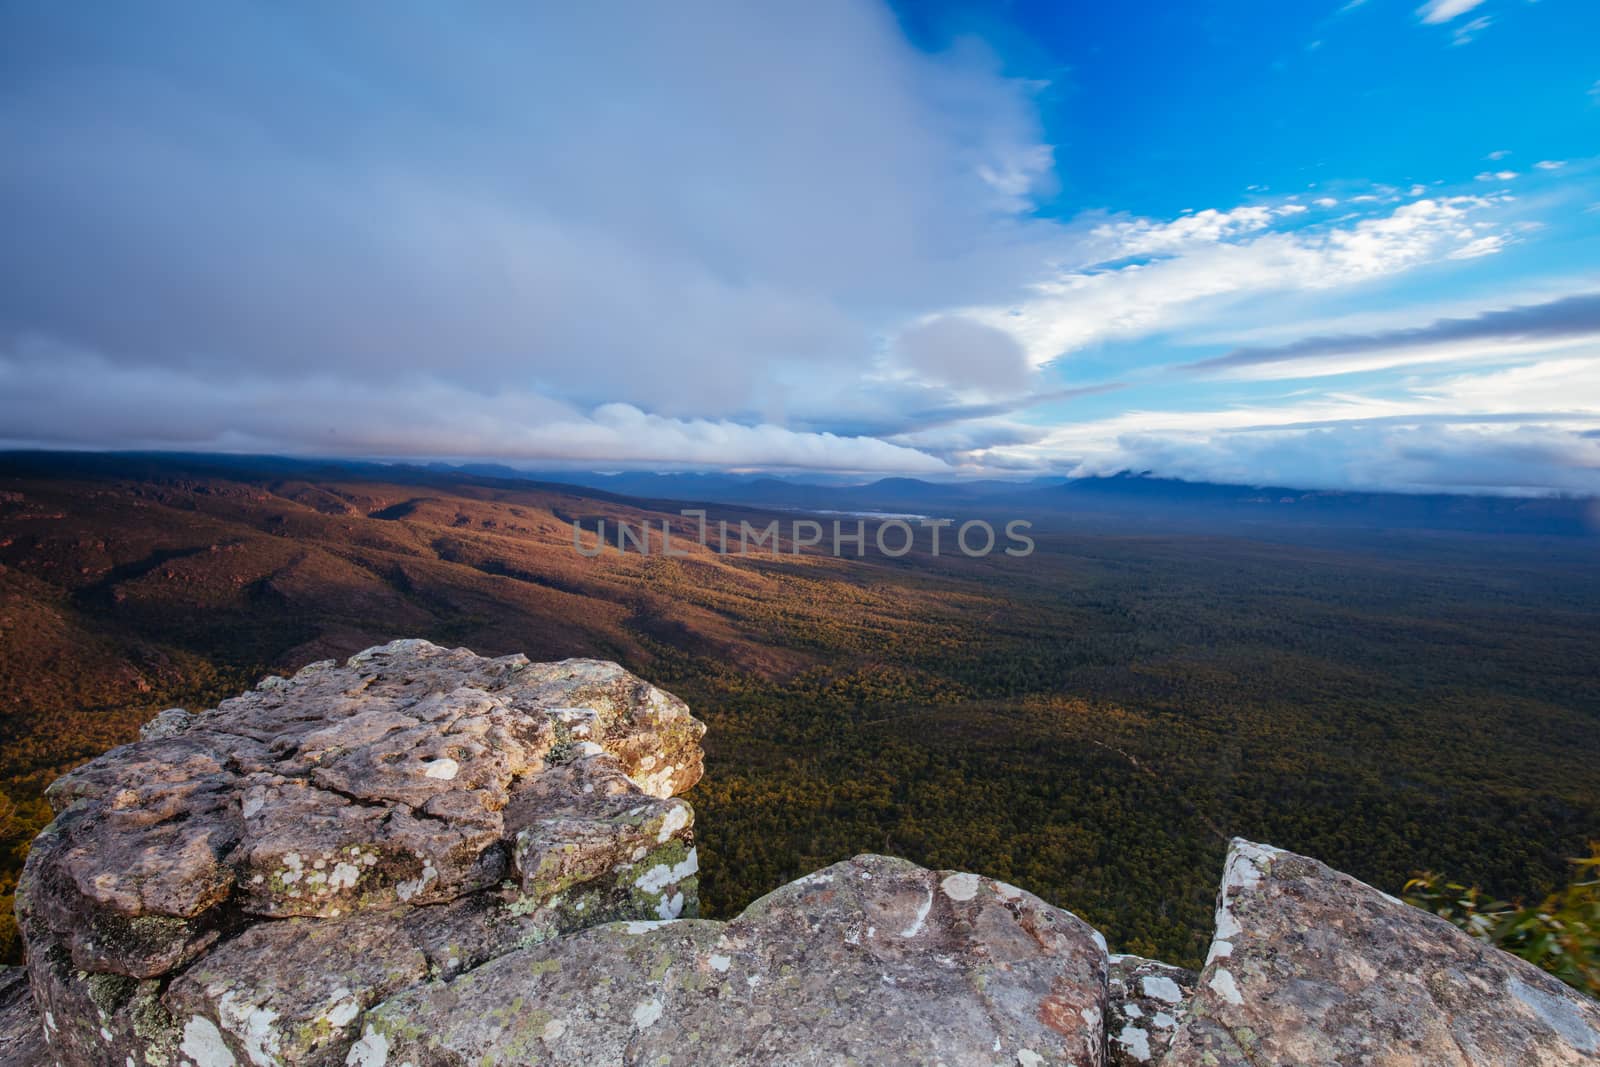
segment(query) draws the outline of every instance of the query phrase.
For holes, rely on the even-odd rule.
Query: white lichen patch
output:
[[[633,1021],[636,1026],[641,1029],[647,1028],[659,1020],[663,1012],[663,1004],[658,1000],[652,999],[639,1003],[635,1008],[633,1014]]]
[[[349,996],[348,990],[342,989],[336,991],[335,995],[344,995],[346,999],[341,1000],[321,1016],[333,1029],[341,1029],[353,1021],[360,1014],[360,1005],[354,998]]]
[[[1183,995],[1181,989],[1175,981],[1168,977],[1156,975],[1146,975],[1141,980],[1141,988],[1144,995],[1170,1004],[1176,1004],[1181,1002]]]
[[[716,954],[712,954],[708,961],[711,968],[719,973],[723,973],[727,972],[732,962],[731,957],[724,955]]]
[[[347,1067],[385,1067],[388,1058],[389,1044],[386,1037],[369,1026],[358,1041],[350,1049],[345,1060]]]
[[[975,897],[982,882],[977,875],[969,873],[956,873],[948,876],[941,881],[941,888],[945,895],[956,901],[970,901]]]
[[[221,1033],[211,1021],[200,1016],[192,1016],[185,1025],[179,1051],[194,1063],[194,1067],[234,1067],[238,1063],[224,1041]]]
[[[541,1036],[546,1042],[558,1040],[567,1030],[568,1024],[562,1019],[551,1019],[542,1027]]]
[[[1024,893],[1021,889],[1008,883],[996,881],[992,883],[995,892],[1002,900],[1013,901],[1020,899]]]
[[[673,807],[667,814],[657,835],[657,843],[664,843],[684,828],[689,825],[691,817],[690,808],[685,804],[680,804]]]
[[[448,757],[444,757],[427,762],[423,768],[425,777],[447,781],[454,781],[460,770],[460,764],[455,760]]]
[[[1228,1003],[1234,1005],[1239,1005],[1243,1003],[1243,998],[1232,975],[1227,969],[1218,968],[1208,983],[1209,987]]]
[[[339,891],[354,887],[362,874],[361,869],[353,864],[341,861],[335,865],[334,869],[328,877],[327,883],[329,891]]]
[[[635,881],[635,886],[648,893],[660,893],[668,887],[698,873],[697,849],[691,848],[684,860],[675,865],[657,864]]]
[[[431,860],[425,859],[423,869],[417,878],[399,883],[396,887],[396,894],[399,900],[403,902],[408,901],[424,891],[438,877],[438,872],[433,866]]]
[[[1018,1064],[1022,1067],[1041,1067],[1045,1061],[1039,1054],[1030,1049],[1022,1049],[1017,1053],[1016,1058]]]
[[[671,920],[636,920],[625,923],[625,931],[631,935],[637,935],[651,931],[668,924]]]
[[[1241,839],[1234,839],[1229,852],[1222,883],[1221,895],[1225,900],[1229,894],[1237,890],[1248,890],[1259,884],[1263,877],[1270,869],[1273,859],[1283,853],[1274,847],[1258,845]]]
[[[899,933],[902,938],[908,938],[915,937],[922,929],[933,904],[933,895],[930,889],[925,901],[920,905],[912,922]]]
[[[1150,1062],[1151,1052],[1148,1033],[1144,1029],[1128,1024],[1113,1038],[1122,1048],[1127,1056],[1140,1063]]]
[[[657,914],[664,920],[676,919],[681,915],[685,902],[684,896],[680,891],[669,897],[664,897],[657,903]]]
[[[218,1022],[243,1046],[252,1063],[262,1065],[279,1063],[279,1036],[274,1026],[279,1014],[270,1008],[250,1002],[236,992],[230,992],[220,997],[217,1003]]]

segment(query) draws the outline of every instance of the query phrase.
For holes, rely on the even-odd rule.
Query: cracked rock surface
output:
[[[178,1064],[341,1062],[366,1008],[410,984],[464,970],[503,952],[610,919],[667,919],[696,914],[696,864],[689,805],[671,797],[699,780],[703,727],[680,701],[608,662],[532,663],[520,655],[491,659],[418,641],[396,641],[338,663],[320,662],[195,715],[174,708],[159,715],[133,744],[116,749],[58,780],[48,792],[58,816],[34,844],[16,899],[33,988],[53,1057],[63,1063]]]
[[[833,1064],[1066,1065],[1097,1067],[1105,1063],[1106,956],[1099,935],[1079,919],[1017,888],[972,874],[924,869],[901,859],[867,855],[839,863],[782,887],[726,922],[612,923],[502,956],[459,979],[418,984],[370,1012],[354,1061],[365,1064],[463,1065],[524,1063],[660,1065]]]
[[[1236,839],[1228,851],[1209,962],[1199,975],[1149,959],[1108,955],[1103,937],[1074,916],[1004,882],[863,855],[783,885],[726,923],[698,920],[692,810],[675,796],[701,776],[700,725],[681,702],[608,662],[534,663],[403,640],[280,678],[198,714],[170,708],[128,744],[61,778],[48,792],[58,817],[35,841],[15,897],[29,970],[0,970],[0,1064],[129,1067],[493,1067],[504,1064],[658,1067],[869,1064],[962,1067],[1236,1067],[1286,1064],[1433,1067],[1600,1064],[1600,1006],[1541,971],[1311,859]]]
[[[1600,1064],[1600,1005],[1526,962],[1475,939],[1446,922],[1309,858],[1236,839],[1230,849],[1218,898],[1216,935],[1185,1022],[1164,1061],[1167,1067],[1241,1067],[1264,1064],[1361,1064],[1376,1067],[1493,1067]]]

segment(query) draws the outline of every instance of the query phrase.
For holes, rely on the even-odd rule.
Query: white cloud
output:
[[[376,35],[357,11],[330,8],[311,21],[268,9],[107,12],[59,38],[104,37],[93,64],[65,56],[19,70],[0,102],[0,192],[9,212],[0,254],[0,336],[42,335],[129,366],[274,382],[326,371],[350,378],[427,373],[467,389],[532,388],[584,408],[618,401],[666,415],[747,420],[755,413],[825,410],[870,365],[880,335],[961,301],[1006,299],[1036,267],[1057,228],[1025,214],[1053,177],[1053,150],[1041,140],[1034,84],[1002,76],[979,44],[932,57],[911,46],[886,6],[845,0],[772,12],[745,4],[690,1],[691,10],[648,4],[622,18],[588,5],[492,5],[457,19],[425,6],[397,7]]]
[[[1169,253],[1262,231],[1271,224],[1276,213],[1272,208],[1259,206],[1244,206],[1228,211],[1208,209],[1180,216],[1171,220],[1155,220],[1143,218],[1123,219],[1098,225],[1090,232],[1095,239],[1106,242],[1113,250],[1108,254],[1117,258]]]
[[[1566,165],[1566,161],[1542,160],[1535,163],[1534,166],[1540,170],[1551,171],[1558,170]]]
[[[1423,22],[1429,24],[1438,24],[1447,22],[1480,6],[1485,0],[1430,0],[1417,9],[1417,13]]]
[[[1166,475],[1201,480],[1308,487],[1539,493],[1562,491],[1600,494],[1600,438],[1591,433],[1600,423],[1600,358],[1575,357],[1541,361],[1518,367],[1414,382],[1397,396],[1337,392],[1194,411],[1141,410],[1055,428],[1035,442],[994,448],[996,465],[1044,468],[1070,463],[1077,474],[1104,474],[1127,469],[1154,469]]]
[[[168,368],[122,368],[97,357],[34,344],[0,356],[0,422],[8,445],[91,446],[399,458],[470,458],[508,461],[772,467],[931,473],[947,469],[941,459],[875,438],[799,432],[772,425],[651,415],[629,404],[607,403],[585,413],[528,389],[503,388],[488,392],[424,376],[376,376],[358,381],[317,374],[286,382],[252,375],[199,376]],[[76,415],[69,423],[60,417],[65,410]]]
[[[1476,180],[1481,182],[1500,181],[1509,181],[1519,177],[1518,173],[1510,170],[1502,170],[1494,172],[1482,172],[1476,175]]]
[[[1491,25],[1493,21],[1490,17],[1485,16],[1476,18],[1460,26],[1454,28],[1452,44],[1458,46],[1470,43],[1479,34]]]
[[[1470,259],[1498,253],[1506,247],[1509,239],[1504,234],[1490,234],[1474,239],[1449,253],[1448,259]]]
[[[1147,220],[1128,220],[1095,228],[1094,235],[1122,255],[1145,255],[1158,250],[1171,253],[1168,258],[1107,269],[1077,268],[1035,285],[1031,297],[1013,305],[971,310],[969,315],[1017,335],[1035,366],[1102,340],[1146,335],[1221,313],[1229,301],[1251,294],[1332,289],[1395,274],[1454,256],[1486,255],[1498,249],[1491,234],[1482,234],[1468,226],[1471,217],[1497,202],[1485,197],[1445,197],[1413,201],[1352,223],[1284,232],[1265,229],[1276,214],[1264,207],[1201,213],[1164,223]]]

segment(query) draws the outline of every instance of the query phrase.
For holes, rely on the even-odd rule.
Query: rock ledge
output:
[[[777,889],[726,923],[695,919],[697,863],[690,806],[674,797],[701,777],[703,727],[680,701],[608,662],[487,657],[402,640],[279,678],[199,714],[171,708],[146,725],[141,737],[60,779],[48,792],[58,817],[36,840],[16,896],[29,972],[0,972],[0,1061],[9,1064],[217,1067],[284,1064],[435,1067],[489,1064],[638,1065],[892,1064],[1222,1067],[1265,1064],[1548,1065],[1600,1063],[1600,1007],[1533,967],[1316,861],[1238,839],[1231,846],[1218,899],[1216,936],[1201,974],[1107,951],[1104,938],[1078,918],[1018,888],[968,872],[930,871],[896,858],[859,855]]]

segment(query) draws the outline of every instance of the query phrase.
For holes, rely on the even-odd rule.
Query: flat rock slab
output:
[[[1365,1065],[1372,1067],[1550,1067],[1600,1064],[1600,1006],[1527,962],[1475,939],[1442,920],[1311,859],[1236,839],[1231,847],[1218,900],[1216,935],[1188,1015],[1164,1063],[1166,1067],[1243,1067],[1262,1064]]]
[[[610,924],[500,957],[457,980],[415,986],[372,1011],[350,1062],[368,1067],[407,1063],[423,1067],[492,1063],[600,1065],[913,1064],[1098,1067],[1105,1063],[1106,955],[1099,935],[1075,917],[1013,887],[971,874],[926,870],[902,860],[861,855],[799,880],[763,898],[727,924],[700,921]]]

